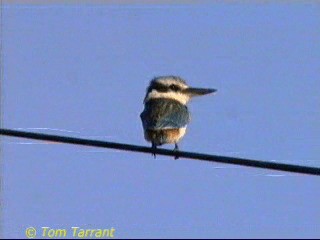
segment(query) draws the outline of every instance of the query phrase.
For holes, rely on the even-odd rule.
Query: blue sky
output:
[[[192,119],[187,134],[180,144],[182,150],[320,167],[319,125],[320,51],[320,5],[315,2],[287,3],[219,3],[214,4],[158,5],[76,5],[5,5],[3,12],[3,44],[4,78],[2,82],[3,127],[17,129],[142,145],[150,145],[144,141],[139,115],[143,108],[142,103],[148,83],[155,75],[179,75],[194,87],[209,87],[219,89],[217,94],[195,99],[190,104]],[[44,226],[69,229],[74,226],[85,228],[116,228],[115,236],[121,238],[152,237],[319,237],[320,207],[318,202],[320,191],[320,179],[315,177],[235,166],[183,160],[176,161],[160,155],[154,160],[152,155],[34,141],[4,137],[2,141],[2,235],[6,237],[25,237],[25,228],[32,226],[39,230]]]

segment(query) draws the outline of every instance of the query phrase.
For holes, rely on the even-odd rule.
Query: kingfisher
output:
[[[146,91],[146,94],[144,100],[144,109],[140,116],[144,131],[144,138],[151,143],[154,150],[159,146],[166,144],[175,144],[174,151],[179,152],[178,143],[182,138],[185,135],[187,126],[190,121],[190,114],[188,110],[187,104],[191,98],[216,92],[216,89],[206,88],[196,88],[188,86],[185,80],[177,76],[159,76],[152,79]],[[152,156],[156,157],[155,151]],[[179,157],[175,156],[175,160]]]

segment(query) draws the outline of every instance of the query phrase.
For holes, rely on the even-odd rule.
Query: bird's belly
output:
[[[187,128],[180,128],[176,129],[166,129],[152,130],[148,129],[144,131],[145,138],[147,141],[155,143],[156,145],[160,145],[168,143],[171,144],[176,143],[185,135],[186,129]]]

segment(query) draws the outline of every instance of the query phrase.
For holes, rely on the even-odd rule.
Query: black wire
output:
[[[172,150],[160,149],[153,149],[149,147],[139,146],[135,145],[101,141],[62,136],[53,135],[38,133],[19,131],[8,129],[0,129],[0,135],[4,135],[9,136],[25,138],[39,140],[43,140],[88,146],[96,147],[109,148],[130,151],[136,152],[153,153],[160,155],[173,156],[173,157],[177,156],[180,158],[184,158],[214,162],[247,166],[266,169],[280,170],[282,171],[300,173],[314,175],[320,175],[320,168],[288,164],[264,161],[246,159],[242,158],[229,157],[197,153],[180,151],[178,152]]]

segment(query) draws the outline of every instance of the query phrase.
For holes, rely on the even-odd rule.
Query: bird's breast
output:
[[[146,129],[145,132],[145,138],[147,141],[155,143],[157,145],[167,144],[167,143],[171,144],[176,143],[185,135],[186,129],[187,128],[180,128],[176,129],[164,129],[154,130]]]

